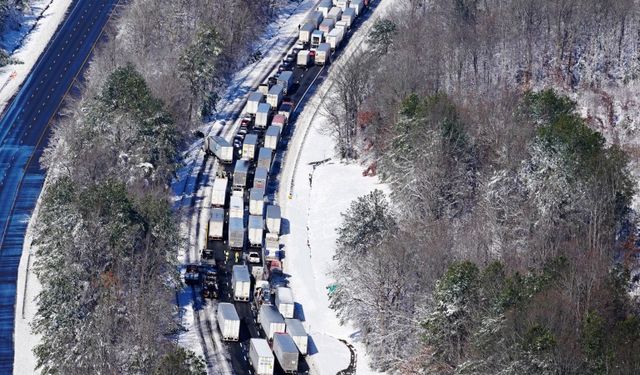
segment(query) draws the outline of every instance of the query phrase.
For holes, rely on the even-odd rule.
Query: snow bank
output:
[[[35,0],[30,2],[31,12],[25,16],[24,25],[23,29],[29,30],[34,25],[33,29],[24,39],[21,46],[10,56],[23,63],[15,64],[8,65],[0,69],[0,111],[4,109],[9,101],[18,90],[29,74],[31,70],[55,33],[59,25],[64,19],[72,0]],[[12,39],[20,39],[23,35],[14,33],[9,37]],[[6,44],[16,44],[9,40]]]

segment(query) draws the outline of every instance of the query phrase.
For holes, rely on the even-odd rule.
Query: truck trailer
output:
[[[268,344],[267,340],[259,338],[250,338],[249,361],[256,375],[273,375],[275,364],[274,356]]]
[[[299,30],[299,40],[304,43],[309,43],[311,38],[311,35],[316,28],[317,27],[310,23],[305,23]]]
[[[349,4],[349,7],[354,9],[356,16],[359,16],[362,11],[363,11],[364,7],[364,1],[362,0],[351,0]]]
[[[290,288],[286,287],[278,287],[276,290],[275,299],[275,303],[279,312],[281,313],[284,318],[289,318],[289,319],[294,317],[294,307],[295,305],[292,292]]]
[[[262,129],[266,128],[269,124],[269,120],[271,111],[271,106],[267,103],[259,103],[258,110],[256,114],[255,125],[256,129]]]
[[[240,319],[235,308],[234,304],[222,302],[218,304],[217,319],[218,325],[222,335],[222,339],[225,341],[239,341],[240,323]]]
[[[327,33],[329,33],[335,26],[335,20],[330,18],[326,18],[320,25],[318,29],[319,30],[326,34]]]
[[[262,217],[264,209],[264,204],[265,188],[253,188],[250,192],[249,207],[249,211],[250,215],[259,215]]]
[[[264,94],[258,91],[255,91],[250,94],[248,98],[245,110],[246,113],[253,115],[255,115],[257,112],[259,104],[264,101]]]
[[[273,350],[274,354],[277,359],[280,366],[283,371],[288,374],[296,374],[298,370],[298,362],[299,354],[298,349],[290,335],[286,333],[278,333],[274,335],[273,342]]]
[[[324,18],[322,12],[318,11],[314,11],[316,12],[312,12],[304,19],[303,24],[309,23],[313,25],[314,28],[317,28]]]
[[[308,352],[308,335],[301,321],[297,319],[285,319],[286,331],[291,337],[295,343],[301,355],[305,356]]]
[[[277,78],[277,84],[281,85],[283,88],[283,93],[284,95],[288,95],[288,93],[293,83],[293,72],[291,71],[281,71]]]
[[[233,160],[233,147],[228,141],[221,137],[217,136],[209,136],[205,138],[204,146],[203,146],[206,153],[216,156],[222,163],[231,163]]]
[[[213,184],[211,195],[211,205],[214,207],[223,207],[226,203],[228,180],[226,177],[216,177]]]
[[[279,138],[281,133],[282,127],[276,124],[276,120],[281,121],[286,121],[286,118],[282,115],[276,115],[272,121],[272,125],[268,127],[265,133],[264,144],[264,148],[277,149]]]
[[[262,167],[265,168],[269,171],[271,171],[271,166],[273,158],[273,149],[265,147],[261,147],[259,152],[257,164],[258,167]]]
[[[332,0],[322,0],[318,6],[317,7],[317,11],[321,12],[323,17],[327,17],[328,14],[330,10],[333,6],[333,4]]]
[[[254,175],[253,188],[258,188],[265,189],[267,188],[268,178],[268,171],[264,168],[256,168],[255,174]]]
[[[279,106],[281,102],[283,97],[284,88],[281,84],[276,84],[270,88],[268,95],[267,93],[267,98],[266,102],[273,108],[275,109]]]
[[[341,21],[345,21],[347,28],[351,28],[351,27],[357,16],[354,8],[349,7],[344,10],[343,11]]]
[[[326,41],[330,46],[332,51],[335,51],[340,45],[342,41],[343,37],[343,33],[342,28],[335,28],[329,32],[326,37]]]
[[[244,249],[244,244],[245,232],[243,219],[239,218],[229,218],[228,235],[228,241],[230,249]]]
[[[248,232],[249,242],[250,246],[255,247],[261,247],[263,242],[264,220],[262,216],[250,215],[249,218]]]
[[[237,160],[235,164],[233,178],[233,191],[242,191],[246,188],[250,163],[246,160]]]
[[[279,235],[272,233],[267,233],[265,237],[264,254],[265,259],[272,260],[279,260]]]
[[[268,340],[271,341],[275,333],[281,333],[285,332],[285,324],[284,319],[277,309],[272,305],[265,305],[263,304],[260,308],[258,316],[258,322],[262,328]]]
[[[244,215],[244,202],[242,194],[238,194],[238,192],[234,192],[237,194],[232,194],[230,199],[229,216],[231,218],[238,218],[243,219]]]
[[[309,51],[307,50],[303,50],[299,51],[297,56],[296,63],[297,67],[306,69],[311,63],[311,56]]]
[[[266,211],[266,227],[270,233],[274,233],[279,235],[281,227],[281,210],[279,206],[275,205],[268,205]]]
[[[242,159],[247,160],[253,160],[255,157],[256,150],[258,146],[258,135],[254,133],[250,133],[245,136],[242,147]]]
[[[340,21],[342,16],[342,10],[340,7],[336,6],[337,7],[332,7],[328,13],[327,17],[324,19],[331,19],[335,21],[336,22]]]
[[[234,300],[239,301],[249,301],[250,293],[250,275],[248,269],[246,265],[234,265],[232,271],[232,283],[234,294]]]
[[[216,240],[223,238],[223,232],[225,216],[224,208],[212,208],[208,228],[208,235],[209,239]]]
[[[326,43],[322,43],[316,48],[315,63],[318,65],[328,65],[331,59],[331,46]]]

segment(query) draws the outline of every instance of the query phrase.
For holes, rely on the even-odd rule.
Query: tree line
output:
[[[170,184],[180,164],[180,150],[191,139],[193,129],[215,111],[216,98],[231,73],[247,62],[253,42],[282,4],[278,2],[137,0],[120,7],[108,31],[108,41],[99,47],[86,73],[80,98],[69,99],[41,161],[48,173],[34,229],[35,272],[43,287],[37,298],[38,308],[32,330],[43,338],[35,349],[38,369],[44,374],[124,373],[129,374],[206,374],[204,361],[176,344],[175,338],[182,328],[178,325],[174,291],[182,286],[178,274],[177,254],[186,241],[179,234],[179,218],[172,210]]]
[[[640,343],[637,301],[629,294],[636,243],[636,225],[630,205],[636,190],[626,150],[597,131],[592,118],[585,118],[583,95],[593,88],[633,84],[636,66],[638,14],[636,2],[506,1],[416,1],[406,2],[374,25],[359,63],[339,73],[355,83],[334,90],[336,97],[355,92],[357,109],[331,125],[352,134],[351,144],[339,144],[373,165],[392,191],[388,198],[378,190],[352,203],[339,230],[334,274],[338,287],[330,299],[340,318],[358,325],[376,368],[398,373],[471,374],[626,374],[640,371],[633,352]],[[360,79],[362,69],[370,73]]]

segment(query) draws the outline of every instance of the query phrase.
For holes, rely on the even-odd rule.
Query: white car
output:
[[[253,264],[260,263],[261,258],[258,252],[253,251],[248,253],[248,261]]]

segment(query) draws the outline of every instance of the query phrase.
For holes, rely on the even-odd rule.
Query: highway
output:
[[[11,374],[13,370],[14,350],[13,330],[15,310],[22,301],[16,301],[16,291],[18,267],[23,248],[25,231],[43,185],[46,175],[39,162],[40,157],[47,144],[51,122],[55,117],[65,97],[82,71],[100,37],[113,9],[118,0],[75,0],[69,9],[69,13],[20,89],[7,108],[0,122],[0,374]]]

